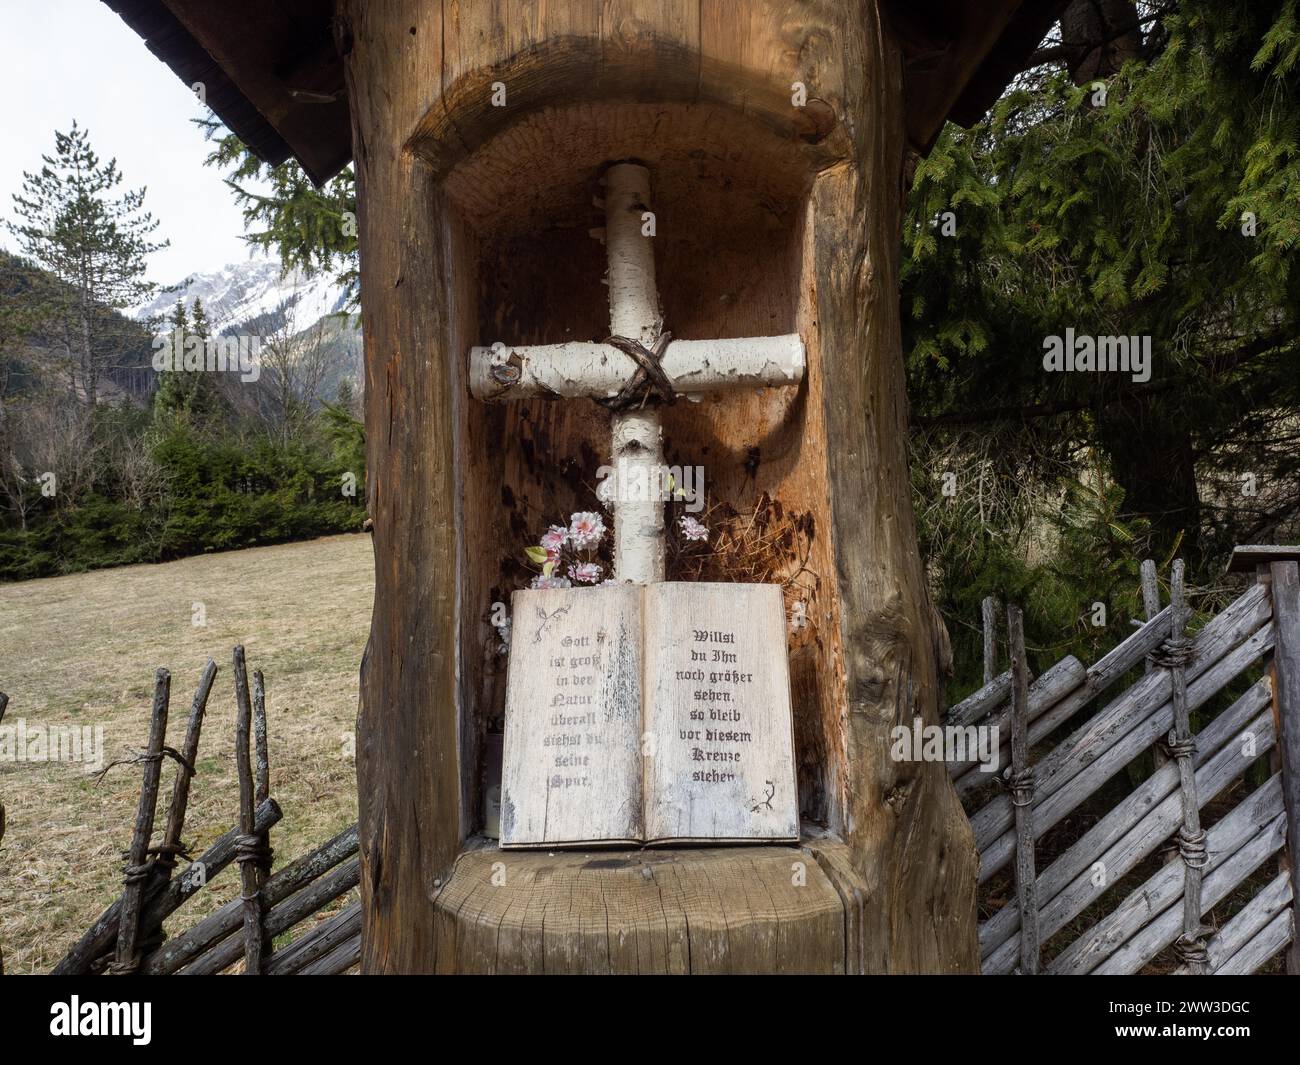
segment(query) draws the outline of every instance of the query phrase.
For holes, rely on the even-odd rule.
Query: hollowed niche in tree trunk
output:
[[[557,108],[528,118],[451,172],[445,186],[459,213],[454,259],[466,267],[457,296],[460,349],[501,340],[520,345],[602,340],[609,332],[605,251],[597,232],[603,223],[601,174],[611,160],[636,159],[651,171],[656,269],[665,328],[682,341],[810,332],[803,282],[804,218],[811,179],[805,160],[771,131],[737,114],[708,106],[642,104]],[[824,467],[819,367],[808,366],[805,387],[727,392],[663,408],[665,464],[703,469],[709,548],[678,552],[670,534],[667,579],[781,583],[793,624],[789,639],[801,811],[806,819],[825,825],[833,820],[842,741],[834,707],[843,701],[842,678],[833,659],[834,595],[823,587],[830,565]],[[477,743],[465,798],[474,827],[482,826],[481,739],[503,713],[505,658],[489,619],[491,608],[529,580],[523,549],[575,510],[602,510],[595,494],[598,468],[610,462],[609,411],[590,400],[536,400],[493,405],[465,403],[465,543],[491,548],[467,550],[465,591],[477,615],[461,634],[472,687],[465,730]],[[538,154],[537,146],[563,148]]]

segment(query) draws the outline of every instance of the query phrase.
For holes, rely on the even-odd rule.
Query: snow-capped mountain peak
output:
[[[197,296],[202,301],[206,315],[215,332],[233,331],[237,326],[274,315],[289,303],[295,329],[306,329],[326,315],[346,310],[349,293],[337,284],[331,275],[319,274],[308,279],[298,270],[281,276],[280,263],[267,258],[254,258],[242,263],[230,264],[213,273],[198,273],[190,276],[172,291],[162,291],[150,302],[134,310],[131,315],[138,321],[154,318],[166,319],[180,298],[191,309]]]

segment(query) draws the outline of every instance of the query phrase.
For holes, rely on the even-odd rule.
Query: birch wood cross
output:
[[[644,217],[650,210],[650,171],[638,164],[620,162],[605,171],[606,239],[611,336],[605,343],[573,342],[550,345],[474,347],[470,354],[470,393],[485,403],[540,397],[567,399],[584,397],[608,402],[627,396],[631,385],[696,400],[704,393],[753,387],[798,386],[804,373],[804,347],[798,334],[770,337],[705,340],[674,340],[666,334],[657,294],[652,236],[643,235]],[[614,498],[614,575],[617,580],[643,585],[665,579],[663,502],[649,492],[644,498]],[[657,485],[663,464],[661,419],[654,403],[642,402],[612,415],[612,462],[633,484]]]

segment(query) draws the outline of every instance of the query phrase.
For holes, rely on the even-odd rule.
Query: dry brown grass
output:
[[[199,672],[210,655],[220,668],[208,709],[184,836],[197,852],[234,823],[238,808],[233,756],[234,697],[229,655],[235,643],[245,644],[249,666],[266,674],[273,794],[286,814],[272,833],[277,867],[340,831],[357,818],[354,766],[346,740],[354,729],[360,660],[368,630],[373,589],[373,557],[368,536],[353,535],[0,586],[0,688],[11,696],[5,725],[103,725],[105,763],[145,744],[154,670],[163,665],[173,672],[168,743],[178,748]],[[141,778],[139,766],[118,766],[99,783],[85,764],[0,761],[0,793],[7,809],[8,827],[0,851],[0,945],[8,973],[46,972],[120,891],[121,854],[129,840]],[[228,868],[168,923],[173,934],[239,893],[237,873]],[[173,767],[164,768],[159,824],[170,792]],[[206,627],[191,624],[195,602],[206,607]]]

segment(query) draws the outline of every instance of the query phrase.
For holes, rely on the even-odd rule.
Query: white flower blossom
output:
[[[683,515],[679,520],[679,524],[686,539],[692,541],[707,541],[709,536],[709,529],[691,515]]]

